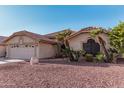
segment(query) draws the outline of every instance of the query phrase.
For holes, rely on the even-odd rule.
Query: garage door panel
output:
[[[30,59],[33,55],[34,57],[34,47],[19,47],[17,48],[10,48],[10,52],[9,57],[11,58],[15,58],[26,59]]]

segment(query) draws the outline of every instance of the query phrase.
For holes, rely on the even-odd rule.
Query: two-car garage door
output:
[[[11,58],[15,58],[26,59],[30,59],[33,55],[34,57],[35,51],[35,50],[34,46],[29,45],[31,46],[25,45],[21,45],[19,46],[10,46],[9,51],[9,57]]]

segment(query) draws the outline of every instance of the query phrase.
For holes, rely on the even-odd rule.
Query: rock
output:
[[[39,59],[36,57],[31,57],[30,63],[31,65],[39,63]]]
[[[84,59],[82,56],[80,56],[78,62],[82,62]]]

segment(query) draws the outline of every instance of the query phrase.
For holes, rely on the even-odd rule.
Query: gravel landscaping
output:
[[[30,88],[93,88],[100,87],[98,88],[119,87],[124,87],[124,64],[118,64],[100,63],[90,63],[86,62],[76,63],[77,62],[71,63],[67,63],[63,61],[42,61],[41,63],[33,65],[31,65],[27,62],[12,63],[4,64],[0,64],[0,87],[5,87],[16,88],[14,87],[23,88],[23,87]]]

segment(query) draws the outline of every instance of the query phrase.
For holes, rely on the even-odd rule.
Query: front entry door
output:
[[[94,41],[96,40],[90,39],[86,42],[88,43],[83,43],[83,49],[87,52],[85,53],[92,54],[93,54],[94,57],[99,51],[100,53],[100,45],[99,44]]]

